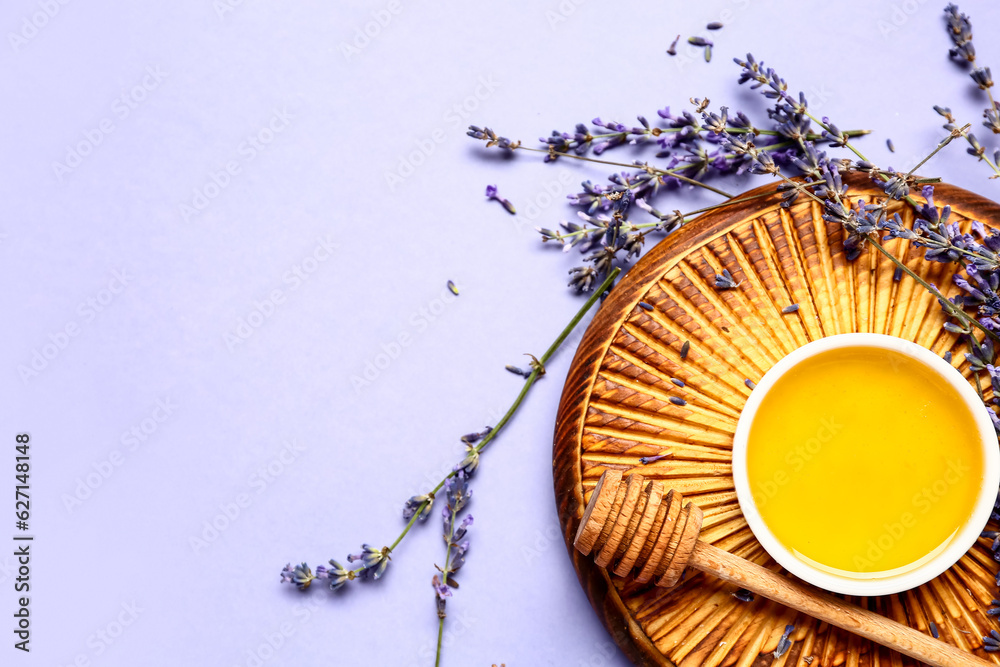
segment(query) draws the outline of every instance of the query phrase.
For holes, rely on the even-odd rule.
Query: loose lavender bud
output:
[[[667,53],[672,56],[676,56],[676,47],[678,42],[680,38],[680,35],[676,35],[678,36],[673,41],[670,46],[667,50]]]
[[[938,639],[940,635],[937,626],[932,620],[929,624],[931,635],[936,639]]]
[[[506,365],[504,369],[513,374],[521,376],[526,378],[531,376],[531,372],[512,365]]]
[[[790,637],[791,633],[795,630],[795,625],[786,625],[785,629],[779,640],[776,650],[773,652],[774,658],[779,658],[786,653],[792,644]]]
[[[686,359],[688,355],[690,348],[690,341],[685,341],[681,348],[680,354],[680,358],[682,361]]]
[[[712,46],[710,45],[705,47],[704,52],[704,57],[706,62],[711,62],[712,54]]]
[[[723,24],[720,22],[712,22],[708,24],[707,23],[706,29],[711,30],[718,30],[722,28]]]
[[[649,311],[653,311],[654,307],[651,305],[645,302],[640,301],[638,305],[644,310]]]
[[[670,402],[675,405],[680,406],[685,406],[688,402],[682,398],[676,397],[670,397]]]
[[[754,601],[755,597],[753,593],[746,589],[742,588],[732,593],[733,597],[734,597],[741,601],[746,602],[750,602]]]
[[[449,280],[447,282],[447,286],[450,292],[451,291],[455,296],[459,295],[459,291],[457,287],[453,281]]]
[[[756,388],[756,383],[751,380],[748,378],[744,380],[744,382],[747,387],[752,390]]]
[[[489,199],[499,202],[511,215],[516,214],[516,209],[510,201],[497,195],[497,187],[494,185],[487,185],[485,195]]]
[[[711,41],[699,36],[688,37],[688,43],[694,46],[700,47],[713,46],[713,44]]]
[[[716,274],[714,285],[717,290],[721,290],[732,289],[738,287],[739,283],[736,283],[728,269],[724,269],[722,274]]]
[[[785,307],[781,310],[782,314],[789,314],[797,312],[799,309],[799,304],[795,303]]]
[[[683,389],[686,385],[684,381],[680,379],[671,377],[670,380],[673,384]]]
[[[671,454],[668,452],[666,453],[654,456],[642,457],[640,459],[641,464],[646,465],[662,459],[667,457]]]
[[[889,151],[893,153],[895,152],[895,148],[893,143],[891,139],[887,139],[886,142],[887,147]]]

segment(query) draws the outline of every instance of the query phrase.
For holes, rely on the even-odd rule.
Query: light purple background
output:
[[[266,665],[431,665],[436,624],[430,579],[444,555],[437,516],[402,543],[384,580],[331,596],[322,588],[303,596],[277,581],[286,561],[341,559],[365,541],[382,547],[399,534],[401,503],[461,457],[460,434],[494,423],[521,386],[502,366],[541,353],[583,301],[564,289],[567,270],[579,260],[540,246],[533,228],[573,218],[573,210],[558,202],[587,177],[602,181],[608,170],[565,161],[548,166],[526,154],[509,164],[463,136],[467,123],[487,124],[532,146],[536,137],[597,116],[627,122],[667,105],[683,110],[692,95],[746,110],[763,123],[759,98],[736,88],[732,57],[752,49],[843,128],[869,127],[877,132],[861,144],[874,160],[907,169],[942,135],[931,104],[948,104],[977,126],[984,102],[948,61],[939,3],[857,1],[828,4],[755,0],[610,4],[579,0],[491,3],[280,2],[185,0],[167,3],[69,2],[24,44],[10,41],[46,2],[11,0],[0,9],[3,134],[0,231],[2,386],[0,446],[0,543],[8,546],[13,532],[14,434],[32,435],[32,654],[12,649],[13,559],[0,545],[0,663],[40,665],[246,665],[275,632],[292,631]],[[559,353],[511,427],[488,453],[474,485],[472,547],[448,620],[446,665],[625,665],[587,604],[558,535],[551,480],[551,437],[556,408],[572,349]],[[990,197],[999,186],[957,146],[924,170]],[[961,5],[973,15],[981,59],[999,64],[1000,7],[982,0]],[[676,59],[663,53],[675,35],[701,34],[712,20],[722,20],[712,64],[682,43]],[[246,341],[230,351],[224,338],[276,289],[284,299]],[[73,322],[80,330],[37,376],[22,380],[17,369]],[[232,160],[240,169],[204,210],[185,219],[181,208]],[[102,125],[114,128],[77,167],[59,177],[52,166]],[[357,389],[350,380],[404,333],[409,342],[368,386]],[[202,549],[190,542],[243,493],[251,503]],[[327,239],[340,247],[297,287],[284,279]],[[112,457],[121,464],[81,503],[68,510],[64,500]],[[340,46],[390,7],[398,13],[350,58]],[[385,177],[429,140],[434,149],[408,177],[390,187]],[[272,123],[282,130],[251,161],[240,145]],[[494,182],[520,209],[516,218],[482,197],[485,184]],[[132,605],[142,609],[110,646],[98,638]],[[658,205],[686,210],[716,199],[686,191]],[[158,68],[125,118],[119,99],[142,82]],[[145,422],[148,436],[132,450],[121,435]],[[104,292],[117,270],[128,280],[118,294]],[[151,420],[159,400],[174,406],[161,424]],[[112,298],[91,320],[83,302]],[[735,191],[758,183],[743,179],[719,186]],[[446,299],[449,278],[462,289],[459,299]]]

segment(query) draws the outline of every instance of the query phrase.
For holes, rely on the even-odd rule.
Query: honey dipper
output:
[[[690,502],[684,503],[682,495],[674,490],[667,490],[661,481],[644,479],[641,474],[633,473],[624,478],[619,470],[607,470],[601,476],[586,508],[574,541],[575,547],[584,555],[594,554],[595,562],[622,577],[636,571],[635,579],[642,584],[654,580],[656,585],[669,588],[679,583],[686,566],[708,573],[770,599],[935,667],[973,667],[993,664],[978,657],[882,616],[814,588],[808,587],[704,542],[698,540],[703,518],[702,509]]]

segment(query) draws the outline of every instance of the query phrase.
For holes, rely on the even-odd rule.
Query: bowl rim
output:
[[[757,383],[741,412],[734,435],[732,455],[732,469],[737,498],[742,512],[752,532],[768,554],[790,573],[807,582],[833,592],[849,595],[870,596],[893,594],[917,587],[938,576],[955,564],[976,542],[992,513],[1000,484],[1000,449],[993,424],[979,396],[962,374],[947,361],[919,344],[892,335],[869,333],[843,333],[818,339],[796,349],[778,361]],[[762,518],[751,494],[746,461],[748,438],[751,424],[763,399],[779,378],[798,364],[821,353],[847,347],[872,347],[896,351],[924,364],[954,387],[969,407],[980,435],[984,463],[983,480],[970,518],[943,550],[916,567],[901,573],[873,579],[850,579],[832,574],[810,565],[796,556],[776,539]]]

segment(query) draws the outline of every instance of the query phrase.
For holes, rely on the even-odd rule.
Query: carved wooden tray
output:
[[[768,197],[710,212],[657,245],[632,269],[608,297],[581,341],[564,389],[556,427],[553,464],[557,506],[567,548],[592,605],[622,650],[639,665],[796,665],[800,667],[914,665],[914,661],[759,597],[744,603],[732,595],[736,587],[692,570],[675,589],[667,590],[613,576],[573,550],[572,541],[590,493],[605,468],[640,469],[647,478],[664,480],[702,508],[705,516],[701,539],[772,569],[780,569],[753,537],[737,504],[730,467],[733,432],[749,391],[744,379],[757,380],[781,357],[813,339],[844,332],[879,332],[910,339],[940,354],[953,350],[953,364],[970,378],[961,343],[942,330],[943,314],[935,300],[910,278],[894,281],[894,265],[872,248],[850,263],[842,253],[843,230],[822,220],[818,204],[803,197],[789,210],[780,209],[777,197]],[[959,563],[930,583],[899,595],[851,600],[930,634],[933,621],[941,639],[1000,664],[999,656],[982,650],[982,636],[998,625],[985,611],[997,592],[990,540],[982,538]],[[953,221],[978,220],[989,226],[1000,226],[1000,206],[959,188],[939,184],[934,192],[937,206],[951,205]],[[950,297],[958,291],[950,279],[956,267],[924,261],[920,250],[896,240],[887,247]],[[848,177],[851,200],[883,194],[865,178]],[[793,648],[777,660],[772,654],[787,623],[795,626]],[[728,269],[740,286],[732,290],[714,290],[714,275]],[[668,450],[673,454],[646,466],[638,459]],[[783,307],[800,304],[796,313],[782,314]],[[908,225],[912,210],[898,207]],[[675,396],[687,400],[683,407],[668,401]],[[774,191],[774,183],[747,194]],[[688,355],[682,360],[684,342],[690,342]]]

